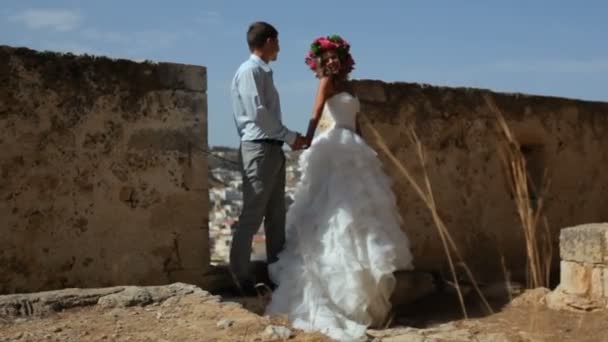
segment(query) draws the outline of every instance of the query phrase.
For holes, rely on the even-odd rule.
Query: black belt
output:
[[[265,143],[278,146],[283,146],[284,142],[279,140],[271,139],[257,139],[255,140],[250,141],[252,142]]]

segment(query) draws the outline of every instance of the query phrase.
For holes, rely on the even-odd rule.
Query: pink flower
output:
[[[319,41],[321,49],[325,50],[330,49],[335,49],[339,46],[337,44],[325,38],[324,38],[320,40]]]
[[[305,63],[314,71],[319,67],[320,59],[324,52],[332,50],[335,50],[341,61],[340,70],[333,70],[346,74],[350,73],[354,68],[355,62],[350,54],[350,44],[340,36],[336,35],[320,37],[315,39],[311,45],[311,49],[308,53],[305,59]]]
[[[317,70],[316,69],[318,65],[316,58],[312,57],[308,57],[305,59],[305,63],[313,70]]]

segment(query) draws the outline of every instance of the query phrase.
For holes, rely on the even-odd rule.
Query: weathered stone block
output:
[[[580,263],[568,261],[561,261],[560,286],[566,293],[583,296],[608,298],[608,268],[603,266],[585,263]]]
[[[138,62],[97,57],[57,54],[0,46],[0,79],[5,86],[0,87],[0,126],[7,127],[0,136],[0,196],[4,199],[0,207],[0,237],[0,280],[0,293],[27,292],[70,287],[97,287],[117,284],[146,285],[167,283],[170,279],[191,281],[207,269],[209,257],[208,234],[207,155],[200,151],[207,148],[207,120],[206,69],[202,67],[167,63]]]
[[[161,84],[167,88],[174,89],[182,89],[203,92],[207,90],[206,73],[206,68],[201,66],[172,63],[159,63],[158,70]]]
[[[153,301],[152,296],[146,288],[142,287],[130,286],[126,286],[122,291],[115,293],[102,297],[98,300],[98,304],[104,307],[126,307],[138,305],[143,306],[150,304]]]
[[[608,268],[603,268],[602,275],[601,284],[603,291],[603,297],[608,298]]]
[[[354,84],[355,92],[360,99],[366,101],[382,103],[387,101],[386,92],[383,84],[376,82],[368,82],[363,81]]]
[[[562,229],[560,233],[560,254],[561,260],[590,263],[601,264],[608,263],[608,223],[595,223],[593,224],[586,224]]]
[[[544,300],[549,308],[555,310],[565,310],[577,312],[588,312],[606,309],[607,300],[603,298],[592,298],[585,296],[571,294],[564,290],[561,285],[547,295]]]
[[[592,266],[569,261],[561,261],[560,285],[567,293],[584,296],[590,293],[592,277]]]
[[[201,135],[199,131],[196,127],[188,127],[180,130],[162,129],[144,129],[134,132],[131,136],[128,143],[128,147],[132,149],[145,150],[176,151],[185,152],[189,152],[189,146],[192,148],[200,146]]]
[[[608,293],[606,292],[607,288],[605,288],[605,279],[607,274],[605,268],[600,266],[592,267],[591,276],[591,280],[590,295],[594,297],[605,297]]]

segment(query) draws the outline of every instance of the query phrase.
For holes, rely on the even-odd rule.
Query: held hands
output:
[[[311,145],[312,141],[312,137],[304,136],[301,138],[303,139],[303,143],[302,147],[303,149],[307,149]]]
[[[298,150],[305,149],[309,147],[311,143],[311,139],[298,133],[295,140],[293,144],[290,145],[290,148],[295,151]]]

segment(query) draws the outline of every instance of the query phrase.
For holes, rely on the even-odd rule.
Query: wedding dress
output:
[[[390,309],[390,298],[395,285],[394,271],[413,268],[408,236],[400,229],[401,221],[389,181],[376,154],[355,131],[356,116],[360,108],[359,99],[346,92],[336,94],[327,100],[323,112],[335,121],[333,127],[317,136],[309,148],[300,155],[299,164],[302,174],[294,194],[294,201],[287,214],[286,243],[278,261],[268,266],[271,279],[277,286],[265,311],[270,315],[286,315],[293,326],[308,331],[319,331],[338,341],[365,341],[367,326],[383,324]]]

